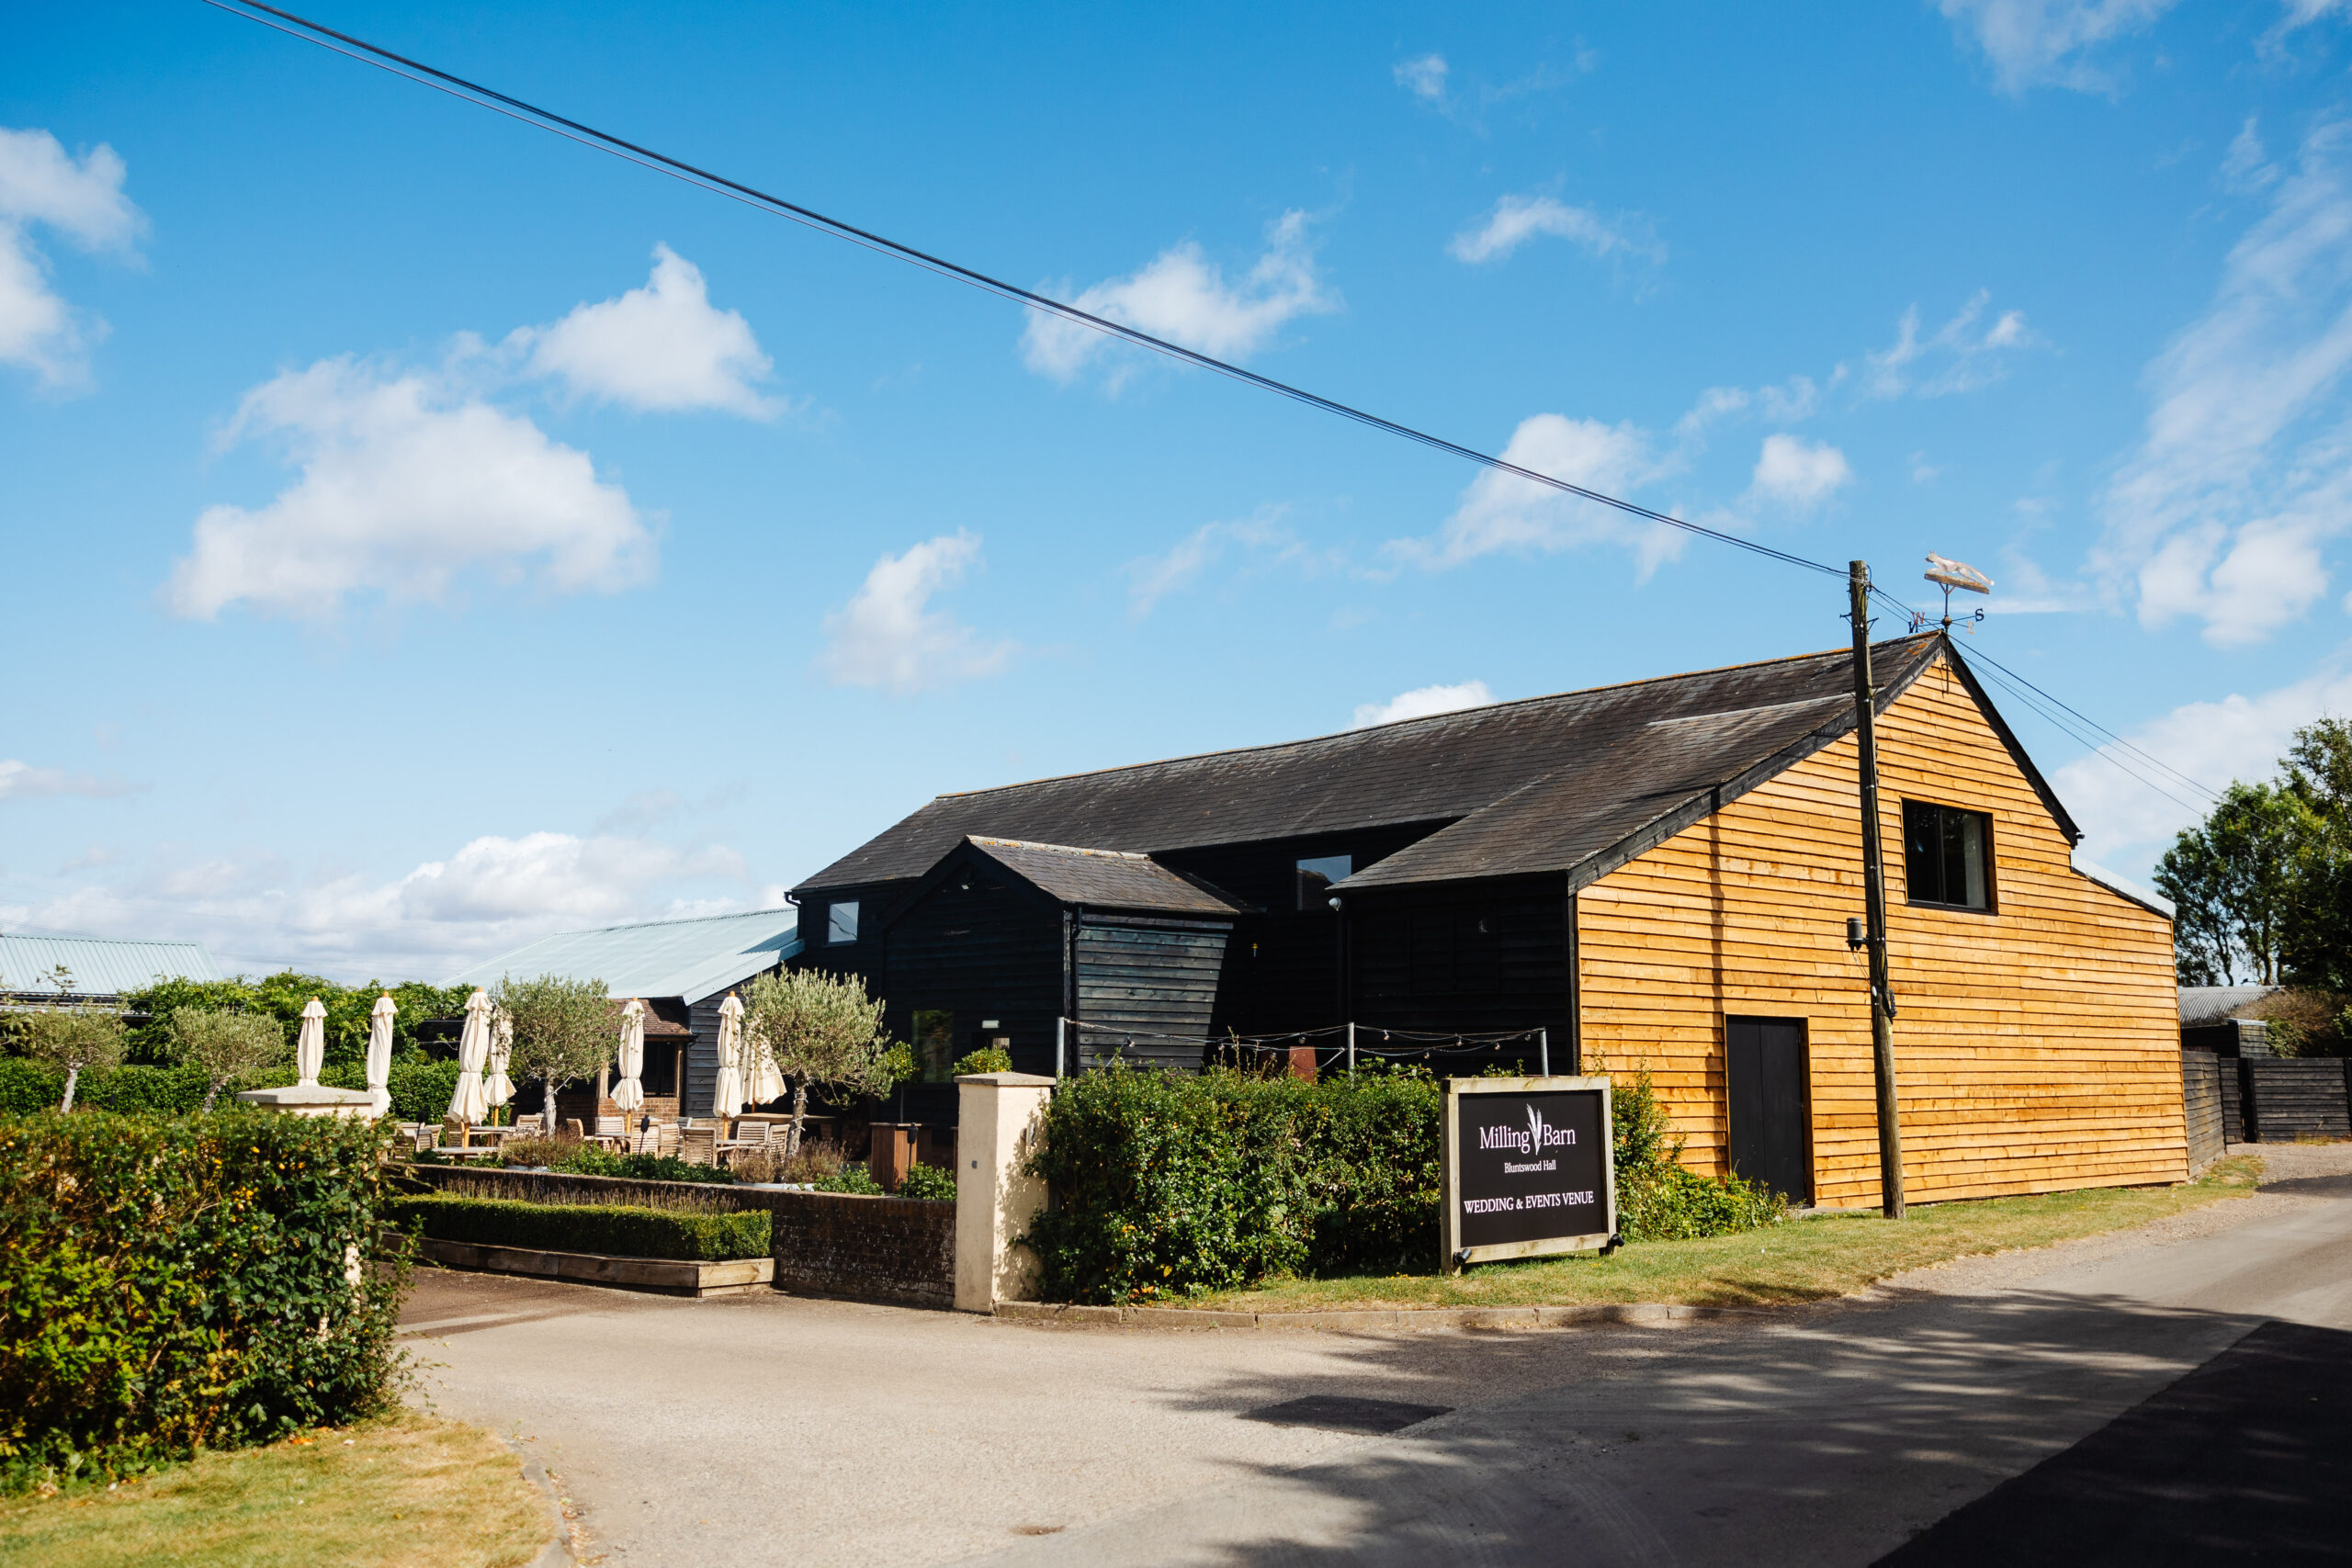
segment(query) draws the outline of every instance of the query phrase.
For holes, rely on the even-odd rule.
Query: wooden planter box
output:
[[[710,1261],[631,1258],[508,1247],[422,1238],[419,1243],[419,1258],[456,1269],[571,1280],[576,1282],[695,1297],[741,1293],[772,1289],[775,1263],[773,1258]]]

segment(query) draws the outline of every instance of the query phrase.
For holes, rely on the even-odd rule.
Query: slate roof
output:
[[[788,908],[609,927],[556,934],[458,973],[446,983],[454,986],[493,986],[509,973],[520,979],[549,974],[575,980],[602,979],[610,997],[677,998],[695,1002],[772,967],[799,952],[797,911]]]
[[[1569,869],[1585,881],[1605,873],[1604,852],[1639,851],[1845,732],[1853,725],[1851,649],[1840,649],[1489,705],[1283,744],[1230,750],[942,796],[802,884],[804,890],[921,877],[964,838],[1005,838],[1148,853],[1410,823],[1449,825],[1338,885],[1345,890]],[[1875,644],[1872,663],[1883,706],[1930,664],[1944,640],[1931,633]],[[1952,662],[2070,839],[2080,835],[1958,658]]]
[[[1110,909],[1220,915],[1250,912],[1251,908],[1204,882],[1162,865],[1141,853],[988,838],[967,840],[976,850],[1060,901]]]

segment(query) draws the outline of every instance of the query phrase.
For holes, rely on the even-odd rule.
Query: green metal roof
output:
[[[117,996],[144,988],[162,977],[216,982],[226,977],[205,947],[198,942],[116,939],[83,936],[0,934],[0,991],[22,994],[56,994],[50,976],[60,964],[71,972],[74,994],[83,996]]]
[[[776,965],[799,951],[797,910],[787,908],[601,928],[555,934],[452,976],[449,985],[492,986],[508,974],[519,979],[551,975],[577,980],[602,980],[613,997],[679,998],[695,1002]]]

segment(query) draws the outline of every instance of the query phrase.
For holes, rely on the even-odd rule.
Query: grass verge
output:
[[[551,1522],[545,1498],[523,1476],[517,1459],[486,1430],[406,1412],[345,1429],[325,1429],[264,1448],[203,1455],[187,1464],[103,1489],[82,1488],[53,1496],[0,1500],[0,1563],[40,1564],[40,1568],[130,1568],[167,1562],[185,1568],[514,1568],[535,1557],[548,1539]]]
[[[1900,1272],[1969,1256],[2027,1248],[2143,1224],[2255,1191],[2260,1160],[2243,1157],[2220,1162],[2199,1180],[2160,1189],[2100,1189],[1916,1207],[1898,1224],[1871,1213],[1792,1219],[1758,1231],[1698,1240],[1631,1244],[1612,1255],[1482,1266],[1458,1277],[1403,1276],[1286,1280],[1162,1305],[1253,1311],[1644,1303],[1736,1306],[1799,1303],[1848,1294]]]

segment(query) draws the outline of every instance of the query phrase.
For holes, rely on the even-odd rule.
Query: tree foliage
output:
[[[2297,731],[2274,782],[2233,783],[2203,822],[2181,833],[2161,860],[2154,880],[2175,906],[2177,978],[2185,985],[2299,984],[2338,992],[2352,989],[2352,721],[2327,716]]]
[[[256,980],[241,977],[211,982],[160,977],[152,986],[124,997],[130,1060],[163,1066],[181,1061],[179,1042],[171,1025],[172,1015],[183,1008],[253,1013],[276,1020],[290,1045],[303,1006],[315,995],[325,1007],[325,1061],[332,1066],[363,1061],[371,1011],[377,998],[390,991],[398,1006],[394,1027],[394,1060],[419,1060],[425,1055],[419,1030],[428,1020],[447,1018],[461,1012],[469,989],[411,982],[345,987],[322,976],[286,970]]]
[[[743,1022],[746,1043],[764,1042],[793,1094],[793,1120],[788,1150],[798,1146],[811,1087],[851,1094],[884,1096],[899,1081],[883,1021],[883,999],[869,996],[862,977],[792,969],[757,976],[751,985]]]
[[[124,1055],[124,1025],[119,1012],[113,1009],[69,999],[21,1014],[16,1026],[28,1055],[37,1063],[65,1073],[61,1109],[71,1111],[80,1076],[103,1074],[119,1065]]]
[[[209,1111],[222,1088],[238,1077],[279,1064],[288,1048],[279,1021],[265,1014],[186,1007],[175,1010],[168,1021],[181,1063],[202,1071],[208,1084],[203,1109]]]

